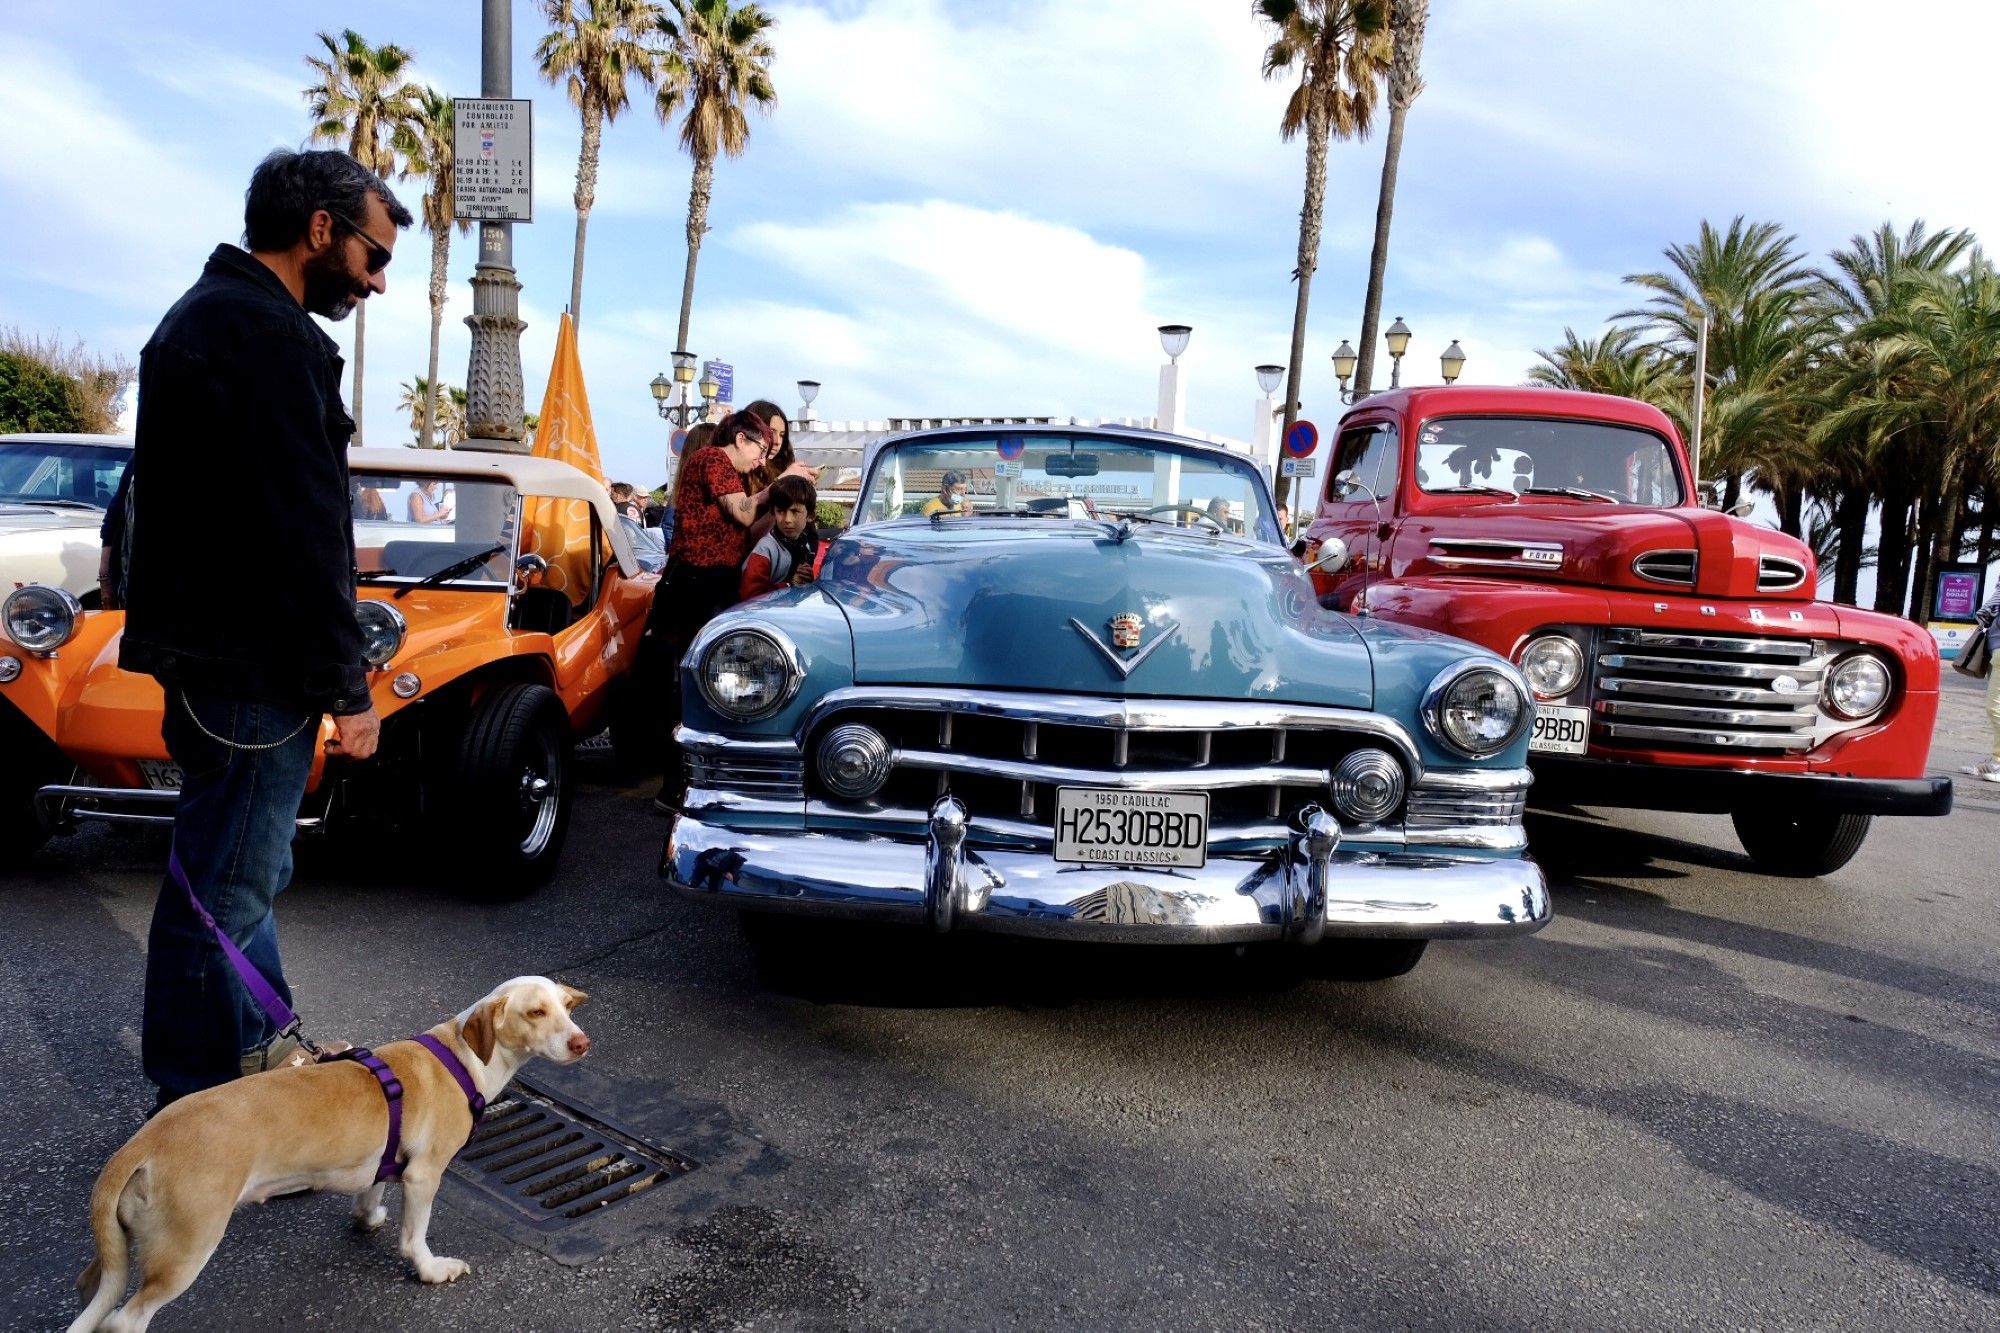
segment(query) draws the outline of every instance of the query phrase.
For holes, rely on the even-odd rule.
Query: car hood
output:
[[[1120,696],[1249,699],[1357,708],[1374,706],[1370,650],[1344,617],[1321,609],[1300,563],[1282,551],[1253,541],[1140,524],[1123,534],[1109,522],[968,519],[939,524],[908,520],[873,526],[835,541],[823,566],[820,586],[844,610],[853,632],[856,683],[1013,688]],[[1139,618],[1137,648],[1119,648],[1112,621],[1131,614]]]
[[[0,535],[24,532],[70,529],[99,530],[104,520],[104,513],[98,510],[55,506],[46,506],[23,502],[0,502]]]
[[[1397,541],[1397,573],[1491,574],[1511,578],[1525,577],[1654,592],[1675,591],[1711,597],[1811,601],[1816,593],[1816,564],[1810,548],[1793,537],[1720,513],[1699,508],[1645,509],[1615,505],[1531,502],[1505,505],[1472,505],[1434,510],[1411,520]]]

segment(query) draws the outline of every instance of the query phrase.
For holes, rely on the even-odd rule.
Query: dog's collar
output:
[[[348,1059],[359,1063],[373,1075],[381,1086],[387,1103],[389,1125],[385,1147],[375,1178],[377,1182],[399,1179],[402,1173],[400,1155],[403,1085],[384,1060],[364,1046],[334,1054],[331,1059]],[[413,1039],[432,1053],[453,1077],[465,1095],[475,1126],[488,1104],[464,1065],[444,1043],[429,1033],[423,1033]]]

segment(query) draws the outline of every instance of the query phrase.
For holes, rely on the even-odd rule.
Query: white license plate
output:
[[[1062,787],[1057,790],[1053,858],[1061,863],[1197,869],[1205,865],[1208,828],[1209,799],[1207,793],[1126,791],[1092,788]]]
[[[1534,753],[1581,754],[1586,752],[1589,729],[1589,709],[1538,705],[1529,748]]]
[[[163,790],[178,790],[184,785],[184,773],[178,764],[164,761],[140,760],[138,764],[141,774],[148,787]]]

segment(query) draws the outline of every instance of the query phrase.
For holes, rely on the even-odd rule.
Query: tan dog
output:
[[[187,1289],[216,1249],[235,1207],[304,1189],[353,1193],[355,1226],[372,1231],[385,1221],[384,1182],[375,1181],[390,1126],[384,1089],[367,1069],[352,1060],[268,1071],[196,1093],[169,1104],[109,1160],[92,1190],[91,1217],[98,1255],[77,1280],[89,1303],[69,1332],[141,1333],[160,1308]],[[437,1056],[412,1039],[376,1048],[403,1086],[401,1251],[424,1283],[446,1283],[470,1271],[462,1260],[434,1256],[427,1243],[427,1226],[443,1170],[469,1138],[474,1123],[465,1093]],[[588,997],[582,992],[540,976],[510,979],[461,1014],[429,1030],[461,1060],[482,1096],[495,1099],[521,1065],[536,1055],[564,1065],[582,1058],[591,1043],[569,1012]],[[109,1313],[125,1292],[134,1244],[142,1277],[136,1294],[115,1314]]]

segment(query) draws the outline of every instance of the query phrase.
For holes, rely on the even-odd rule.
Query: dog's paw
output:
[[[466,1262],[458,1259],[434,1257],[418,1268],[418,1277],[427,1284],[442,1284],[451,1282],[468,1274],[470,1270]]]
[[[374,1232],[385,1224],[388,1214],[386,1208],[379,1205],[371,1209],[356,1211],[353,1215],[353,1224],[356,1230],[364,1232]]]

